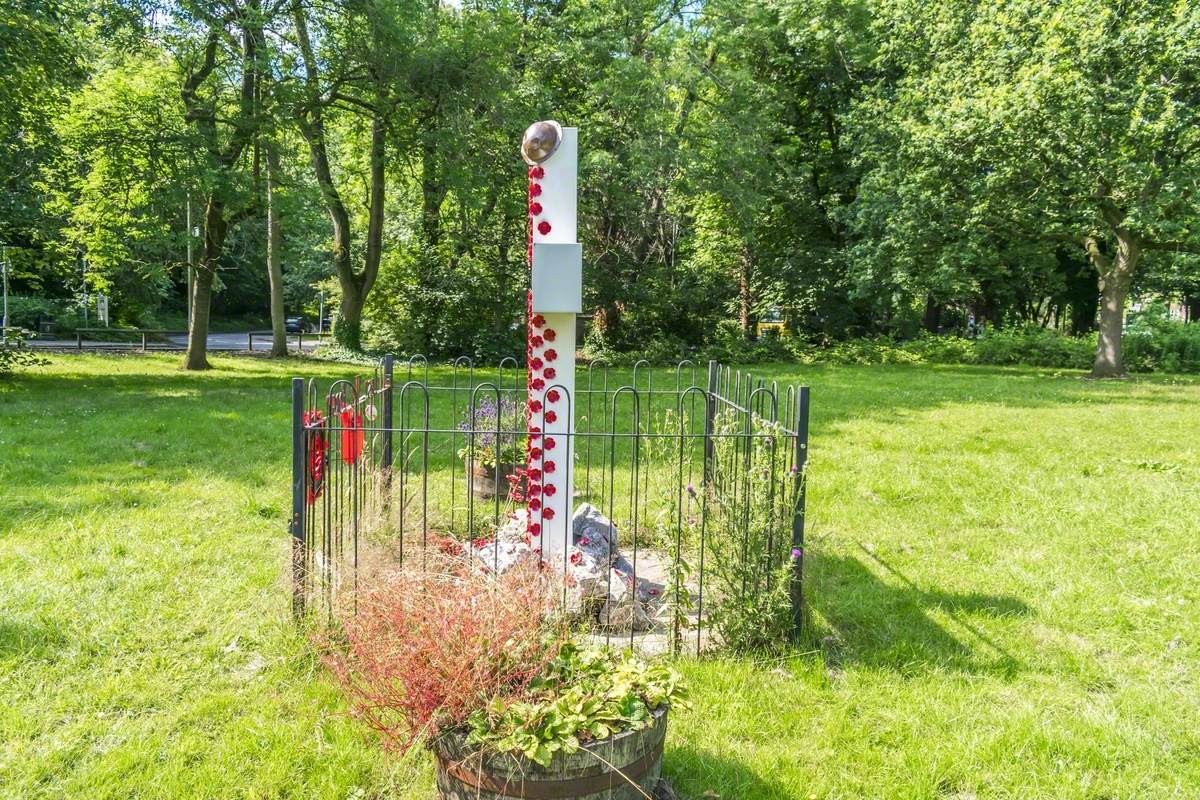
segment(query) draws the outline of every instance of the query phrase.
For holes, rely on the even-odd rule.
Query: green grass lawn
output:
[[[813,386],[808,587],[812,616],[809,647],[780,662],[683,661],[694,688],[694,708],[672,718],[665,768],[682,795],[697,798],[1195,798],[1200,792],[1200,382],[1181,379],[1098,383],[1051,371],[923,367],[799,368],[778,366],[763,372]],[[290,375],[351,375],[352,369],[325,364],[212,357],[216,370],[199,376],[178,371],[178,357],[63,356],[0,386],[0,798],[431,798],[428,757],[386,758],[357,724],[290,621],[286,578]]]

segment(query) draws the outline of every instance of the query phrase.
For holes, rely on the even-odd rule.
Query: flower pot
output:
[[[534,800],[642,800],[653,796],[660,775],[668,709],[665,705],[652,712],[653,723],[643,730],[622,732],[602,740],[588,743],[572,754],[556,753],[545,768],[518,755],[502,754],[480,756],[465,744],[465,734],[451,733],[441,737],[432,744],[437,768],[436,780],[440,800],[508,800],[513,797]]]
[[[502,500],[507,500],[511,486],[508,477],[516,472],[519,465],[502,463],[496,468],[486,468],[477,464],[467,471],[471,490],[477,497],[493,499],[498,493]]]

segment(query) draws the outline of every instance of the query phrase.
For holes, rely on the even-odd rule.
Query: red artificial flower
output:
[[[551,231],[552,225],[547,221],[544,220],[539,223],[537,228],[540,234],[547,235]]]
[[[556,445],[555,440],[551,437],[547,436],[545,439],[544,446],[547,451],[554,449]]]
[[[531,440],[535,440],[541,437],[541,430],[539,426],[533,425],[529,425],[528,435]]]
[[[550,402],[556,402],[560,399],[561,395],[557,389],[552,389],[546,394],[546,399]]]
[[[556,371],[553,367],[548,367],[543,370],[543,374],[546,379],[551,380],[556,377]]]
[[[546,496],[553,496],[557,491],[557,487],[553,484],[547,484],[542,490]]]
[[[545,341],[549,342],[553,342],[556,338],[556,334],[555,330],[551,329],[546,329],[543,334]]]
[[[548,349],[543,354],[547,362],[553,361],[557,358],[557,354],[556,350],[552,349]]]
[[[529,452],[530,459],[534,462],[541,457],[542,453],[541,448],[536,447],[532,447]]]
[[[541,527],[540,523],[535,522],[531,522],[528,526],[528,530],[531,535],[536,536],[540,536],[541,532]]]
[[[539,358],[533,358],[529,363],[529,368],[534,370],[538,370],[542,369],[543,365],[543,361]]]
[[[545,473],[550,475],[556,471],[556,465],[554,461],[544,461],[546,462],[542,465]]]
[[[549,410],[545,412],[543,419],[548,423],[554,423],[557,419],[557,415],[553,410]]]
[[[542,476],[542,470],[535,468],[530,468],[527,473],[528,478],[532,481],[539,481]]]
[[[534,178],[539,179],[543,178],[545,173],[544,168],[540,165],[535,165],[529,168],[529,175]]]
[[[529,410],[534,413],[536,413],[542,410],[542,401],[534,399],[529,401],[528,404]]]
[[[528,505],[529,509],[533,511],[538,511],[542,506],[541,500],[535,497],[528,500]]]
[[[538,314],[533,317],[531,321],[533,325],[539,328],[545,325],[546,321],[543,315]]]
[[[531,351],[534,348],[542,346],[544,342],[542,337],[537,335],[531,335],[528,340]]]
[[[543,490],[541,485],[534,483],[530,483],[528,487],[527,495],[532,498],[537,496],[541,494]]]
[[[574,565],[578,565],[582,559],[582,554],[577,551],[572,553],[570,557],[570,563]]]
[[[545,388],[545,381],[540,378],[536,378],[531,381],[530,385],[534,390],[539,391]]]
[[[543,519],[550,520],[554,518],[555,514],[554,510],[549,507],[543,508],[542,515]]]
[[[529,188],[529,192],[530,196],[535,197],[539,196],[542,192],[542,188],[539,184],[535,183],[531,183]]]
[[[531,215],[535,216],[541,214],[543,209],[542,205],[536,201],[532,201],[529,206],[529,210]]]

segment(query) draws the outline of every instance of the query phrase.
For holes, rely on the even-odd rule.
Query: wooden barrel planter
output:
[[[498,493],[502,501],[508,499],[509,492],[511,485],[507,477],[515,473],[519,465],[513,464],[500,464],[497,468],[487,468],[477,465],[468,470],[468,474],[471,490],[477,497],[493,499]]]
[[[436,780],[440,800],[508,800],[515,798],[530,800],[645,800],[653,797],[660,776],[668,708],[664,706],[653,712],[653,723],[643,730],[618,733],[606,739],[584,744],[575,754],[556,753],[547,768],[514,754],[480,756],[465,745],[465,734],[450,734],[437,740],[433,746],[437,769]]]

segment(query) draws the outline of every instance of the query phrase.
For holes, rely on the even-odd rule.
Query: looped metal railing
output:
[[[574,475],[575,503],[590,503],[613,523],[621,559],[603,578],[602,607],[590,614],[596,636],[637,647],[700,653],[726,636],[730,610],[740,603],[767,602],[785,579],[794,629],[801,623],[809,395],[807,386],[784,386],[710,361],[703,386],[690,359],[663,371],[641,360],[630,369],[617,369],[597,360],[580,369],[574,394],[561,384],[542,389],[562,393],[577,424],[561,452],[575,454],[562,467]],[[527,411],[528,392],[518,360],[507,357],[494,367],[481,367],[465,356],[441,367],[420,356],[387,357],[371,373],[321,387],[314,381],[293,381],[293,573],[295,614],[330,613],[337,598],[356,595],[360,580],[378,566],[406,566],[415,550],[423,555],[437,549],[474,557],[523,506],[523,471],[545,464],[545,454],[527,464],[523,445],[530,420],[536,425],[545,411]],[[500,570],[496,545],[482,567]]]

